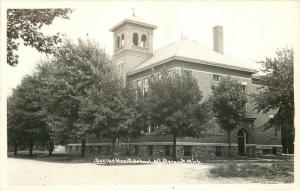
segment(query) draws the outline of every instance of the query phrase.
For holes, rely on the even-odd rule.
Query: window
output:
[[[72,150],[72,146],[70,146],[69,149],[70,153]]]
[[[243,92],[247,92],[247,85],[242,84],[241,87],[241,88]]]
[[[153,154],[153,146],[151,145],[152,146],[148,146],[148,152],[149,156],[152,156]]]
[[[158,73],[157,75],[157,79],[161,79],[162,76],[161,73]]]
[[[220,75],[214,74],[213,75],[213,81],[220,81]]]
[[[138,80],[137,83],[137,88],[138,90],[142,90],[142,80]]]
[[[277,148],[276,147],[272,147],[272,153],[273,155],[277,155]]]
[[[150,124],[147,128],[147,132],[150,133],[151,133],[152,129]]]
[[[121,36],[121,47],[124,47],[125,39],[124,37],[124,33],[122,33]]]
[[[143,81],[143,93],[146,98],[147,96],[147,94],[149,86],[148,82],[148,78],[144,78]]]
[[[138,34],[137,33],[133,33],[133,45],[138,46],[138,42],[139,38],[138,40]]]
[[[171,150],[169,145],[166,145],[165,148],[165,154],[166,156],[170,156],[171,154]]]
[[[98,146],[98,153],[101,153],[101,146]]]
[[[184,156],[191,156],[192,152],[192,146],[184,146],[183,148],[184,152]]]
[[[147,37],[144,33],[141,37],[141,45],[144,49],[146,47],[147,39]]]
[[[221,156],[222,150],[223,149],[219,146],[216,146],[216,156]]]
[[[79,146],[76,146],[76,150],[78,153],[79,147]]]
[[[107,155],[110,154],[110,146],[107,146],[107,151],[106,149],[107,152],[106,153]]]
[[[137,155],[138,155],[139,151],[139,147],[140,146],[136,145],[134,147],[134,154]]]
[[[123,75],[123,63],[122,62],[118,64],[117,67],[118,71],[120,75]]]
[[[116,46],[118,48],[120,48],[120,37],[119,36],[117,37]]]
[[[192,76],[192,71],[187,69],[183,69],[183,73],[187,75],[188,76]]]
[[[272,149],[263,149],[263,155],[267,155],[272,154]]]

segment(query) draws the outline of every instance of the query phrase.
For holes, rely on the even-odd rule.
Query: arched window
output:
[[[118,48],[120,48],[120,37],[119,36],[117,37],[116,46]]]
[[[246,130],[242,128],[242,129],[239,130],[237,135],[238,141],[237,139],[238,145],[238,155],[242,156],[246,155],[246,145],[248,142],[248,134]]]
[[[122,33],[121,36],[121,47],[125,46],[124,45],[125,41],[124,33]]]
[[[141,43],[142,47],[144,47],[145,49],[147,41],[147,37],[144,33],[141,37]]]
[[[138,35],[139,34],[135,33],[133,35],[133,45],[139,46],[138,45]]]

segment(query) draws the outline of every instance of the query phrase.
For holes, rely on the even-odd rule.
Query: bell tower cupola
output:
[[[113,32],[113,62],[117,67],[122,76],[126,79],[126,75],[128,71],[129,71],[141,63],[150,58],[153,54],[153,33],[157,26],[150,24],[146,22],[142,19],[138,17],[133,14],[130,18],[125,19],[111,28],[110,31]]]

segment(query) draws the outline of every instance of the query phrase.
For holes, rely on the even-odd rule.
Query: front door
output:
[[[246,154],[246,146],[247,138],[247,134],[246,130],[242,129],[241,128],[238,132],[238,141],[237,139],[238,145],[238,155],[243,156],[247,155]]]

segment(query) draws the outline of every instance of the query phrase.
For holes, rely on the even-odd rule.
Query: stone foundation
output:
[[[136,158],[146,158],[150,159],[159,158],[167,158],[171,159],[173,154],[173,146],[171,142],[162,142],[158,143],[154,142],[147,142],[143,143],[122,143],[117,146],[118,155],[121,156]],[[178,159],[215,159],[224,157],[228,157],[228,144],[224,143],[200,143],[186,142],[182,142],[177,144],[176,149],[176,155]],[[281,154],[282,149],[280,145],[260,145],[250,144],[246,146],[245,155],[242,156],[251,157],[262,156],[266,153],[270,154],[279,155]],[[102,156],[106,156],[111,154],[111,144],[108,143],[94,144],[91,143],[86,145],[86,154],[93,154]],[[79,153],[81,150],[81,144],[69,144],[67,147],[67,151],[71,153]],[[231,157],[238,157],[238,145],[233,143],[231,147]]]

